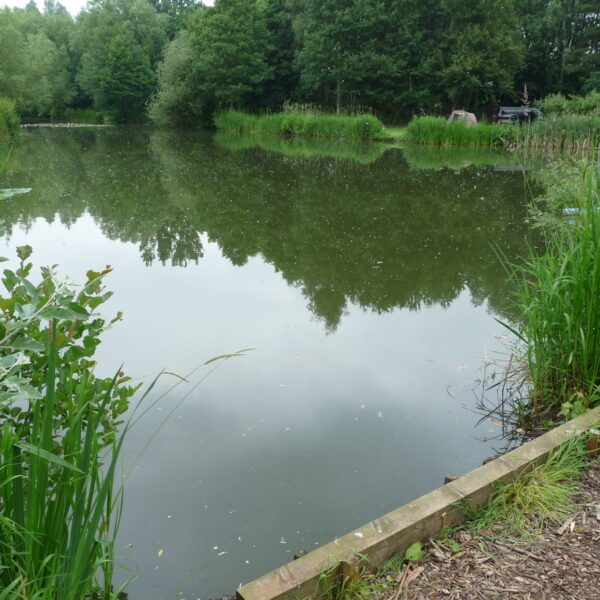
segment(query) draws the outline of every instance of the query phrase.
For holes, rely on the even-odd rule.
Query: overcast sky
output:
[[[73,16],[76,16],[86,4],[87,0],[58,0],[58,2],[64,6]],[[24,7],[28,4],[29,0],[0,0],[0,7],[8,6],[9,7]],[[37,0],[37,4],[40,11],[43,9],[44,0]],[[204,0],[204,5],[213,5],[213,0]]]

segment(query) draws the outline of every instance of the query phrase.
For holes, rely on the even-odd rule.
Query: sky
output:
[[[77,15],[86,3],[88,0],[58,0],[73,16]],[[0,6],[15,7],[24,8],[28,4],[29,0],[0,0]],[[37,0],[37,4],[40,11],[43,9],[44,0]]]
[[[71,15],[76,16],[86,4],[88,0],[58,0],[58,2],[64,6],[70,13]],[[28,4],[29,0],[0,0],[0,7],[16,7],[23,8]],[[44,0],[36,0],[40,12],[43,8]],[[214,0],[204,0],[204,5],[212,5]]]

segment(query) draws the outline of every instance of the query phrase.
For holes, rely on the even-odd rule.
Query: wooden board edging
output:
[[[403,554],[410,545],[417,541],[424,542],[438,534],[444,526],[456,526],[467,518],[456,502],[465,501],[473,508],[479,508],[488,501],[493,485],[500,481],[511,481],[517,474],[543,460],[553,450],[574,436],[584,432],[600,422],[600,406],[550,431],[518,448],[383,516],[239,588],[236,592],[237,600],[298,600],[315,595],[324,572],[331,579],[337,578],[342,561],[351,564],[364,555],[373,566],[381,564],[395,554]]]

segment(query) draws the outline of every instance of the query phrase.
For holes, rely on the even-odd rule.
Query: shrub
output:
[[[0,96],[0,138],[16,135],[19,129],[20,119],[16,109],[16,105],[15,101],[5,97]]]

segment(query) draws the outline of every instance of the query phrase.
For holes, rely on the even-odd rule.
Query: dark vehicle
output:
[[[538,119],[543,118],[543,114],[541,110],[533,107],[500,107],[493,116],[492,119],[494,123],[517,124],[534,121]]]

